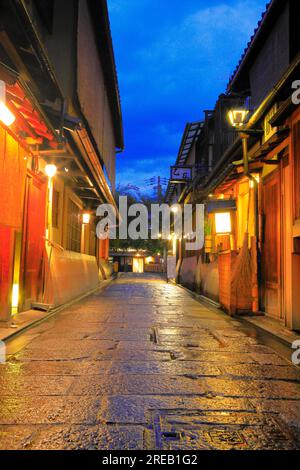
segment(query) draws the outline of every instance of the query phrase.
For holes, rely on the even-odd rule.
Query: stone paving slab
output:
[[[103,450],[101,449],[112,450],[118,449],[131,450],[140,449],[144,447],[144,437],[145,429],[140,426],[94,426],[82,426],[48,426],[38,427],[32,426],[4,427],[0,426],[0,450]]]
[[[79,377],[71,387],[69,391],[71,395],[83,396],[88,395],[96,396],[125,394],[130,395],[132,394],[145,396],[150,395],[203,395],[207,394],[209,390],[206,383],[206,379],[202,377],[198,380],[194,380],[180,376],[149,375],[145,376],[141,374],[137,375],[121,375],[111,376],[108,374],[104,379],[103,375],[99,376],[85,376]]]
[[[190,397],[184,396],[180,397],[158,396],[124,396],[120,395],[107,397],[100,411],[101,415],[101,419],[109,423],[120,424],[133,423],[146,425],[151,423],[153,411],[164,409],[185,411],[183,410],[207,410],[224,412],[229,411],[240,412],[244,411],[253,412],[255,408],[251,401],[243,398],[228,398],[214,397],[208,395],[204,397]]]
[[[191,450],[196,449],[300,449],[300,371],[246,328],[244,324],[195,300],[186,292],[173,285],[166,284],[161,277],[125,275],[100,294],[95,294],[75,304],[33,329],[9,342],[7,346],[8,357],[6,364],[0,364],[0,449],[156,449],[160,450],[177,449]]]
[[[50,395],[58,396],[67,394],[74,379],[72,377],[64,376],[41,376],[37,377],[33,375],[27,376],[16,376],[11,374],[9,375],[0,377],[0,396],[52,396]]]
[[[68,424],[72,423],[77,424],[94,424],[98,422],[99,411],[101,408],[101,398],[87,397],[81,396],[79,404],[78,397],[68,396],[51,396],[30,396],[22,397],[16,396],[4,397],[0,397],[0,421],[2,425],[25,424],[39,425],[42,424]]]

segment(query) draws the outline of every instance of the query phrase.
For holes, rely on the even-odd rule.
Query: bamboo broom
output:
[[[233,316],[236,312],[237,306],[237,298],[240,297],[245,298],[249,298],[249,294],[251,297],[252,281],[252,261],[250,252],[249,247],[249,229],[250,207],[251,191],[249,187],[249,195],[247,217],[247,227],[244,236],[243,244],[240,252],[236,261],[231,280],[231,291],[234,296],[236,300],[234,309],[230,312]]]

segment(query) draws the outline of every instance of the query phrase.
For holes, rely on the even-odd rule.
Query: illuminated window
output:
[[[219,234],[227,234],[231,233],[231,214],[229,213],[216,213],[215,215],[216,233]]]

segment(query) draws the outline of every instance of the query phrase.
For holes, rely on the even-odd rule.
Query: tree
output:
[[[119,196],[127,196],[128,200],[128,206],[135,204],[142,204],[146,206],[148,210],[149,218],[148,222],[149,228],[148,239],[146,240],[141,239],[137,240],[133,240],[129,239],[125,240],[120,240],[119,237],[115,240],[111,240],[110,246],[112,251],[121,250],[125,251],[131,248],[137,250],[144,250],[152,254],[162,253],[164,248],[164,242],[161,240],[151,240],[151,205],[157,202],[154,198],[146,194],[142,194],[139,188],[132,185],[128,185],[126,186],[118,186],[115,196],[118,204]],[[135,218],[128,218],[128,225]]]

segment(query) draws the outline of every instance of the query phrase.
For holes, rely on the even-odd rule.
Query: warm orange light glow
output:
[[[19,298],[19,284],[13,284],[12,295],[12,313],[13,315],[17,313],[18,312]]]
[[[173,255],[175,256],[177,252],[177,239],[174,235],[173,242]]]
[[[172,206],[171,210],[174,214],[178,213],[179,209],[178,205],[173,205],[175,206]]]
[[[253,176],[257,183],[258,185],[260,182],[260,175],[258,174],[254,175]],[[253,189],[254,187],[254,181],[252,180],[250,180],[250,188]]]
[[[248,111],[245,109],[233,109],[228,112],[228,117],[230,124],[234,127],[242,127],[245,123],[246,118],[248,114]]]
[[[3,102],[0,102],[0,120],[8,127],[12,125],[15,121],[16,118],[15,117]]]
[[[144,271],[143,259],[140,257],[138,258],[134,258],[133,261],[133,272],[136,273],[143,273]]]
[[[0,120],[8,127],[14,123],[16,118],[8,108],[6,105],[6,85],[4,81],[0,79]]]
[[[83,213],[82,218],[83,223],[84,225],[88,225],[90,222],[90,214],[88,213]]]
[[[56,165],[52,164],[47,164],[45,168],[45,172],[48,177],[49,178],[51,179],[52,178],[56,175],[57,171],[57,169]]]
[[[231,228],[231,217],[230,213],[216,213],[215,215],[216,233],[219,234],[227,234],[231,233],[232,229]]]

